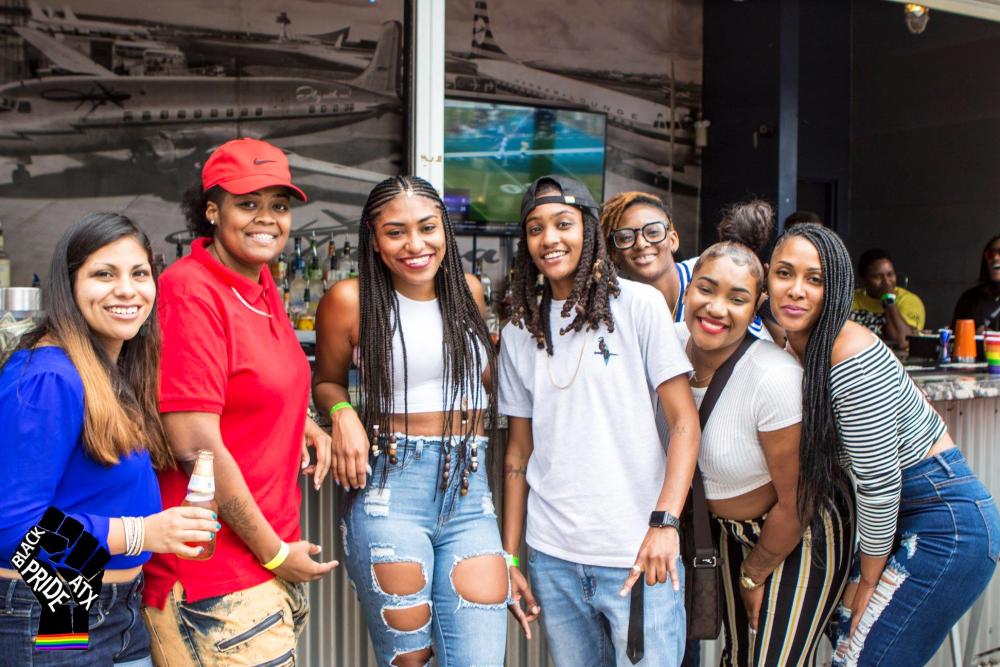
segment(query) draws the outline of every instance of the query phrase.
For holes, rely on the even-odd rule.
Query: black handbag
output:
[[[697,465],[692,480],[692,486],[681,517],[680,540],[681,556],[685,565],[685,605],[688,640],[716,639],[721,631],[722,619],[720,559],[717,546],[712,537],[703,480]],[[704,431],[713,410],[737,362],[757,339],[748,333],[736,350],[716,371],[699,408],[700,427]],[[633,665],[643,658],[643,598],[644,582],[641,578],[632,589],[629,624],[627,638],[627,655]]]

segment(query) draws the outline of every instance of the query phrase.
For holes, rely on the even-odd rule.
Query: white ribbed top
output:
[[[802,369],[793,357],[770,341],[757,340],[737,363],[702,435],[698,461],[704,480],[707,499],[724,499],[738,496],[767,484],[771,479],[764,454],[758,438],[758,432],[774,431],[800,422],[802,413]],[[700,406],[708,388],[692,388],[696,404]],[[678,332],[685,344],[690,334],[682,324],[677,324]]]

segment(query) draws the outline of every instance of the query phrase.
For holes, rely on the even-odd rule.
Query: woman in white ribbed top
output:
[[[715,517],[723,569],[724,622],[727,640],[721,664],[736,666],[812,665],[823,631],[846,584],[853,540],[852,504],[847,486],[843,486],[837,502],[823,510],[815,527],[806,527],[800,520],[796,504],[800,439],[802,369],[793,357],[770,341],[756,340],[736,364],[703,431],[699,457],[709,508]],[[685,326],[680,334],[694,371],[689,379],[696,403],[700,405],[716,371],[737,351],[755,314],[764,286],[764,269],[755,254],[747,247],[730,241],[712,245],[698,259],[684,297]]]
[[[806,511],[826,504],[836,479],[849,472],[857,487],[859,551],[839,615],[833,665],[922,665],[931,659],[951,628],[988,584],[1000,553],[1000,521],[994,499],[969,468],[947,432],[944,422],[920,393],[891,352],[865,328],[848,320],[853,289],[852,265],[846,247],[834,232],[814,223],[793,226],[777,243],[770,266],[768,289],[773,313],[788,335],[788,345],[804,365],[803,447],[800,453],[800,506]]]

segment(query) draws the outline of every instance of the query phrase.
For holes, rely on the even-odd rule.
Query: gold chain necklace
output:
[[[693,362],[691,376],[689,379],[689,384],[697,388],[701,388],[711,382],[712,378],[713,378],[717,369],[704,378],[699,378],[693,367]],[[685,350],[689,359],[692,357],[691,351],[693,350],[693,343],[689,337]]]
[[[575,369],[568,383],[564,385],[560,385],[553,376],[552,371],[552,356],[546,353],[548,375],[553,386],[560,390],[568,389],[574,383],[582,364],[583,351],[587,348],[590,341],[590,335],[583,335],[584,340],[581,345]]]

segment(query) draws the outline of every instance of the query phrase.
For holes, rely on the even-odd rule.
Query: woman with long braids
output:
[[[854,540],[853,501],[849,484],[838,485],[831,506],[822,508],[813,527],[802,521],[797,506],[800,439],[802,368],[795,359],[772,342],[757,340],[739,357],[702,434],[699,462],[709,509],[717,521],[717,533],[723,564],[723,599],[726,642],[721,664],[729,666],[779,667],[815,665],[817,647],[847,582]],[[744,245],[723,241],[708,248],[696,262],[684,300],[685,324],[676,325],[694,369],[689,382],[700,407],[717,370],[739,350],[764,289],[765,272],[756,254]]]
[[[808,223],[791,227],[778,242],[770,264],[768,286],[774,314],[787,333],[789,349],[804,363],[803,419],[798,492],[800,514],[815,517],[830,503],[844,474],[849,472],[856,482],[859,547],[850,584],[844,593],[834,658],[834,665],[921,665],[930,660],[952,626],[973,603],[991,579],[1000,551],[1000,520],[993,497],[972,473],[941,419],[884,344],[864,327],[848,320],[853,295],[853,272],[849,254],[837,234],[819,225]]]
[[[359,234],[359,278],[338,282],[320,303],[317,322],[317,350],[314,395],[317,406],[330,414],[333,426],[333,477],[351,496],[342,529],[348,570],[364,610],[378,665],[398,667],[427,664],[433,652],[442,667],[503,664],[509,581],[488,480],[486,429],[496,426],[496,401],[483,387],[495,367],[495,353],[483,316],[485,305],[481,284],[465,272],[445,207],[434,187],[421,178],[401,176],[384,180],[373,189],[363,209]],[[353,356],[360,371],[361,404],[351,405],[347,379]]]
[[[598,207],[584,185],[566,176],[547,176],[534,181],[522,199],[520,244],[514,262],[514,317],[502,332],[499,391],[501,412],[510,416],[505,466],[503,541],[507,553],[518,553],[527,514],[529,586],[516,561],[511,562],[512,612],[524,627],[540,613],[554,663],[559,666],[628,664],[629,592],[637,585],[645,598],[644,655],[639,665],[676,667],[683,657],[686,632],[677,526],[695,466],[700,432],[698,418],[685,374],[690,371],[661,294],[654,288],[618,278],[598,222]],[[670,429],[669,452],[666,457],[655,425],[654,402],[662,404]]]

